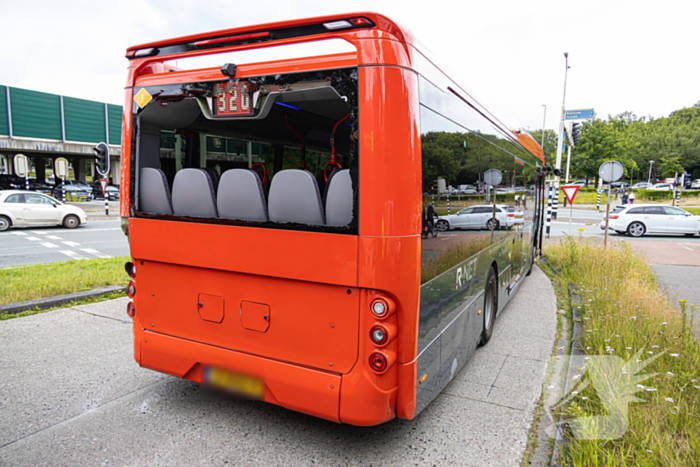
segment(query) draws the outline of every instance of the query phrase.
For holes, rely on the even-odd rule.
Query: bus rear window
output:
[[[133,216],[195,222],[353,234],[358,231],[358,145],[357,68],[259,76],[134,89],[132,158],[131,211]]]

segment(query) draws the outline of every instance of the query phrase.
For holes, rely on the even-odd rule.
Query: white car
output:
[[[49,196],[29,191],[9,190],[0,191],[0,231],[5,231],[14,226],[51,225],[62,225],[67,228],[75,228],[87,222],[87,215],[83,210],[75,206],[64,204]]]
[[[697,179],[692,181],[691,186],[692,189],[700,189],[700,179]]]
[[[482,229],[491,230],[493,218],[493,205],[485,205],[481,206],[474,206],[463,209],[455,214],[440,216],[436,223],[436,229],[440,231],[445,231],[451,229]],[[508,205],[496,205],[496,222],[495,229],[504,228],[512,228],[514,224],[514,213],[508,211]]]
[[[668,191],[672,190],[672,185],[668,183],[659,183],[655,184],[647,189],[653,190]]]
[[[690,236],[700,233],[700,216],[695,216],[685,210],[671,206],[648,204],[618,206],[610,213],[608,228],[614,230],[619,234],[627,234],[638,238],[646,233],[683,234]],[[600,223],[600,229],[605,230],[605,218]]]

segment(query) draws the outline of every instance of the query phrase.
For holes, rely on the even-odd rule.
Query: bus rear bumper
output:
[[[207,366],[215,367],[234,373],[260,379],[264,382],[264,395],[261,400],[296,411],[339,423],[341,375],[320,371],[222,348],[143,330],[135,333],[135,356],[142,367],[201,383],[202,379],[202,369]]]

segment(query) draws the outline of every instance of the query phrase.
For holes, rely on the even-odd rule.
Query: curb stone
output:
[[[4,305],[0,305],[0,313],[13,314],[37,308],[40,310],[48,309],[75,301],[98,297],[110,293],[127,290],[125,286],[105,286],[90,291],[68,294],[59,296]]]
[[[571,344],[569,356],[578,355],[582,355],[585,353],[578,342],[582,335],[581,316],[582,300],[575,285],[571,284],[568,287],[570,302],[572,310],[572,327]],[[561,453],[566,446],[567,442],[563,435],[564,427],[561,426],[564,421],[562,416],[560,416],[557,425],[557,432],[552,449],[552,455],[549,466],[553,467],[562,465],[561,460]],[[575,369],[571,365],[570,359],[567,363],[567,369],[565,375],[565,384],[563,394],[567,394],[571,389],[570,385],[571,377]]]

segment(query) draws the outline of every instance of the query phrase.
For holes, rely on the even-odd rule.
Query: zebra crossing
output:
[[[38,231],[26,232],[18,231],[12,233],[25,239],[35,245],[43,247],[47,249],[55,251],[68,257],[71,259],[78,260],[98,258],[110,258],[111,256],[92,248],[82,247],[81,243],[73,241],[67,240],[57,235],[50,233]],[[72,249],[64,249],[66,246]],[[54,240],[52,242],[45,240]]]

